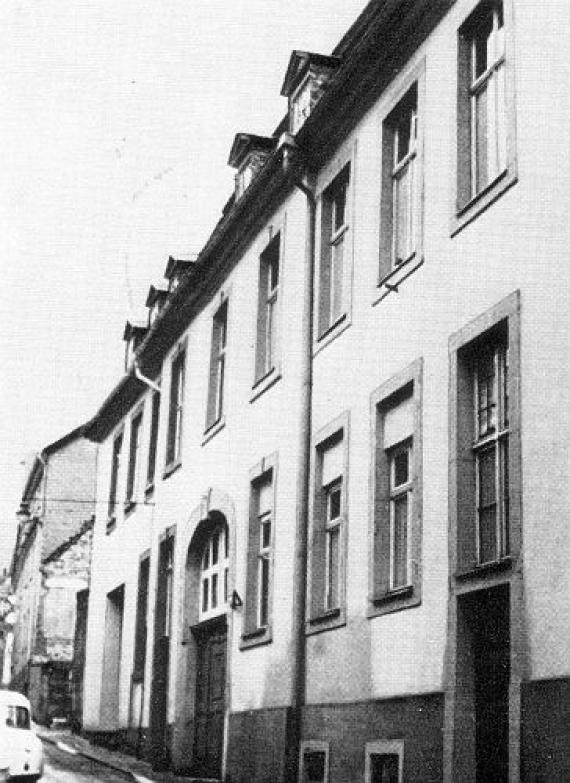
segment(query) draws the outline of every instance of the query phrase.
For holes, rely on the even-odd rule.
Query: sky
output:
[[[150,284],[161,284],[168,255],[185,259],[203,247],[233,189],[233,170],[226,164],[235,132],[270,135],[287,109],[280,90],[291,51],[298,48],[328,54],[367,4],[366,0],[102,0],[4,0],[0,5],[0,79],[2,167],[0,190],[0,407],[0,568],[9,565],[15,532],[15,515],[33,454],[91,418],[123,373],[125,320],[146,318],[144,303]]]

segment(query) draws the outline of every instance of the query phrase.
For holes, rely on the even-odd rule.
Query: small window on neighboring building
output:
[[[143,414],[141,410],[133,418],[131,423],[129,453],[129,461],[127,478],[126,499],[126,504],[129,506],[137,502],[138,497],[138,479],[142,430]]]
[[[512,51],[509,47],[510,19],[506,15],[510,8],[510,0],[488,0],[479,5],[459,31],[458,126],[458,179],[457,208],[459,213],[475,199],[479,200],[491,189],[491,194],[482,200],[482,208],[514,181],[515,155],[512,68]]]
[[[166,466],[176,465],[180,461],[181,455],[184,382],[185,368],[185,350],[179,349],[172,361],[171,368],[170,399],[167,439]]]
[[[211,533],[206,542],[202,553],[201,566],[200,593],[199,619],[203,620],[220,615],[226,612],[228,600],[228,573],[229,565],[228,542],[228,532],[226,526],[219,526]]]
[[[301,743],[300,760],[300,773],[299,778],[302,783],[328,783],[329,777],[328,763],[329,749],[328,743],[315,741],[306,741]]]
[[[147,470],[147,490],[150,492],[154,483],[156,467],[157,444],[159,423],[160,407],[160,401],[161,395],[159,391],[154,391],[152,397],[151,424],[149,446]]]
[[[258,640],[267,641],[270,635],[272,583],[274,523],[276,456],[266,457],[250,473],[251,487],[250,496],[247,578],[244,637],[253,636]]]
[[[376,424],[374,464],[373,549],[372,594],[373,600],[372,614],[389,611],[417,604],[420,600],[421,522],[421,396],[422,362],[418,360],[388,381],[372,394],[372,406]]]
[[[320,258],[318,316],[318,332],[319,338],[346,316],[348,311],[350,288],[350,254],[348,250],[348,196],[350,177],[350,165],[347,165],[337,176],[323,194],[322,201],[321,250]]]
[[[257,324],[257,342],[256,355],[255,382],[259,381],[271,372],[276,366],[278,358],[278,299],[280,272],[280,234],[277,234],[271,241],[266,249],[262,254],[260,260],[258,313]]]
[[[123,437],[123,433],[121,432],[115,436],[113,442],[111,471],[108,507],[108,518],[114,518],[116,511],[117,493],[120,468]]]
[[[365,783],[403,783],[403,759],[404,743],[400,740],[391,740],[389,741],[366,742],[365,774]]]
[[[223,413],[224,401],[226,366],[227,326],[228,302],[226,298],[215,314],[213,319],[211,349],[210,368],[206,423],[206,430],[221,420]]]
[[[329,433],[325,430],[323,439],[319,439],[316,446],[316,457],[311,539],[310,624],[318,625],[320,622],[339,617],[344,604],[345,554],[347,515],[347,417],[343,416],[342,424]]]
[[[419,87],[416,81],[385,119],[382,128],[382,174],[381,221],[380,281],[398,267],[418,256],[422,226],[421,203],[422,169],[420,150]]]

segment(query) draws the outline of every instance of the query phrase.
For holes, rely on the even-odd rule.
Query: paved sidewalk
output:
[[[60,729],[48,729],[44,727],[36,726],[36,732],[42,741],[48,742],[71,754],[79,754],[92,760],[124,774],[126,778],[141,783],[218,783],[218,781],[207,781],[207,779],[184,777],[168,772],[154,772],[150,764],[133,756],[104,748],[91,743],[86,739],[68,730]]]

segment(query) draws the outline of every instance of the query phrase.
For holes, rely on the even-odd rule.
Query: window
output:
[[[475,573],[483,569],[508,566],[520,548],[520,410],[518,373],[519,363],[519,321],[518,296],[516,292],[487,314],[471,324],[451,339],[453,442],[453,491],[454,530],[450,532],[456,544],[456,575]]]
[[[130,719],[130,726],[137,726],[140,722],[144,691],[144,674],[146,658],[148,600],[150,562],[150,558],[147,554],[140,560],[139,568],[135,628],[133,667],[131,690]]]
[[[126,499],[125,504],[129,507],[135,504],[137,500],[138,484],[138,471],[141,441],[143,415],[142,411],[134,416],[131,423],[130,441],[129,450],[129,461],[127,479]]]
[[[280,270],[280,234],[277,234],[271,241],[261,256],[260,262],[256,360],[255,375],[255,383],[269,374],[276,366],[278,354],[278,333],[277,310]]]
[[[367,742],[366,747],[365,770],[365,783],[402,783],[403,779],[403,759],[404,743],[400,740],[392,740],[386,741]]]
[[[183,411],[184,378],[185,362],[185,351],[180,348],[172,361],[171,370],[170,400],[167,441],[166,463],[167,467],[175,465],[179,463],[181,456],[182,419]]]
[[[6,722],[6,726],[12,728],[29,730],[31,727],[30,714],[27,708],[22,706],[6,705],[5,712],[6,716],[5,720]]]
[[[322,199],[322,216],[319,293],[318,333],[320,337],[347,315],[350,278],[349,260],[347,249],[348,215],[347,211],[348,205],[347,201],[350,177],[350,165],[347,165],[337,176],[324,193]]]
[[[340,619],[343,623],[344,599],[347,491],[347,438],[348,416],[344,415],[333,424],[333,429],[328,428],[317,438],[311,540],[310,612],[309,631],[326,627],[329,622],[334,627]]]
[[[227,324],[228,303],[226,299],[218,309],[213,319],[209,383],[206,424],[206,431],[222,419],[224,398],[226,363]]]
[[[114,518],[115,514],[117,496],[118,480],[120,468],[123,437],[123,433],[121,432],[113,439],[112,459],[110,484],[108,506],[108,515],[109,519]]]
[[[489,0],[479,5],[459,31],[458,124],[458,174],[457,209],[460,213],[475,200],[482,200],[480,207],[484,207],[515,181],[515,158],[513,102],[512,49],[509,39],[509,33],[512,27],[510,13],[510,0]],[[476,211],[472,209],[466,217],[470,219]]]
[[[421,520],[421,474],[422,470],[421,409],[422,360],[417,360],[384,384],[371,395],[372,415],[375,422],[372,581],[372,595],[371,616],[415,605],[420,602]]]
[[[157,444],[160,409],[160,392],[154,391],[152,397],[151,424],[147,470],[147,491],[151,491],[154,482],[156,467]]]
[[[299,777],[300,783],[328,783],[329,778],[328,769],[329,745],[325,742],[311,741],[301,742],[300,759],[300,773]]]
[[[201,564],[201,590],[199,614],[200,621],[225,613],[228,600],[228,571],[229,567],[228,544],[228,532],[226,526],[220,526],[214,530],[207,540],[203,550]]]
[[[265,458],[250,471],[250,498],[247,576],[244,640],[251,639],[254,644],[270,640],[274,526],[275,484],[277,463],[275,454]]]
[[[380,282],[406,264],[419,256],[422,230],[421,200],[423,179],[420,135],[420,82],[418,79],[409,89],[387,116],[382,125],[382,162],[380,252]]]

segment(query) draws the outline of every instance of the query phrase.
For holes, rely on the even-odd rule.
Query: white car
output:
[[[0,781],[9,781],[15,778],[23,780],[36,781],[40,779],[43,773],[43,753],[42,744],[32,726],[30,704],[27,698],[18,692],[7,690],[0,690]]]

